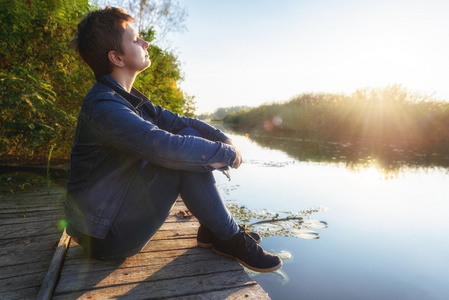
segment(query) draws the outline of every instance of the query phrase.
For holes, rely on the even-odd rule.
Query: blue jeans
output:
[[[225,206],[216,186],[212,172],[191,172],[168,169],[143,161],[130,185],[124,201],[118,213],[108,234],[104,240],[84,235],[78,232],[73,228],[68,228],[68,233],[73,236],[78,237],[81,245],[90,256],[98,258],[124,258],[138,253],[149,241],[163,224],[168,216],[173,205],[180,194],[188,209],[202,224],[208,228],[220,239],[224,240],[230,238],[238,232],[238,225]],[[185,128],[178,134],[199,136],[199,132],[192,128]]]

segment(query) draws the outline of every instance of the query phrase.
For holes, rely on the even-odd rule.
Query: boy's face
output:
[[[124,63],[124,67],[130,70],[138,73],[144,70],[150,66],[151,62],[147,51],[149,44],[144,40],[138,37],[137,31],[134,29],[130,23],[125,23],[126,28],[122,38],[122,46],[123,54],[121,54]]]

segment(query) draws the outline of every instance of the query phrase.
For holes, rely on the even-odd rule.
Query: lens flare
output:
[[[263,126],[266,131],[270,131],[272,130],[274,126],[272,122],[270,120],[266,120],[263,125]]]
[[[272,121],[273,125],[278,126],[280,126],[283,122],[283,121],[282,117],[278,116],[275,116]]]
[[[68,224],[67,220],[63,219],[61,220],[57,223],[57,225],[58,229],[62,231],[66,228]]]

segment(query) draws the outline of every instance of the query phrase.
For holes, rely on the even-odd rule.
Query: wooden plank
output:
[[[57,230],[57,226],[58,220],[49,220],[35,223],[23,223],[4,225],[0,226],[0,229],[3,234],[0,240],[24,238],[24,237],[35,236],[41,235],[50,234]]]
[[[180,222],[167,222],[160,228],[155,236],[155,239],[158,234],[161,234],[168,231],[169,232],[174,232],[176,235],[176,232],[183,232],[190,231],[190,234],[194,234],[196,235],[199,225],[197,222],[193,221],[187,222],[188,221],[184,221]]]
[[[37,270],[43,270],[48,267],[48,260],[44,259],[46,260],[27,262],[29,263],[24,263],[14,264],[6,266],[1,266],[0,269],[0,281],[4,279],[16,277],[21,275],[25,272],[29,274],[31,274]]]
[[[7,265],[35,260],[39,260],[41,256],[45,257],[46,252],[52,253],[61,235],[59,231],[57,231],[45,235],[26,237],[18,239],[14,239],[0,240],[0,266]],[[36,254],[30,257],[30,253]]]
[[[141,281],[127,284],[113,285],[98,287],[93,290],[83,290],[79,289],[65,294],[61,294],[55,293],[54,299],[115,299],[115,298],[136,300],[141,299],[162,299],[167,298],[191,296],[213,292],[220,291],[222,296],[234,294],[236,288],[244,288],[249,286],[253,286],[257,283],[249,279],[248,275],[240,269],[239,270],[228,272],[221,272],[203,275],[197,275],[192,271],[189,276],[184,277],[168,278],[161,280]]]
[[[12,201],[2,203],[0,207],[1,209],[1,213],[4,214],[8,209],[16,211],[18,210],[27,211],[33,211],[37,209],[41,209],[46,208],[55,209],[60,207],[59,202],[63,199],[59,200],[59,197],[63,196],[58,194],[59,195],[52,195],[48,197],[32,199],[32,200],[28,199],[16,198],[13,203]],[[54,201],[53,197],[58,197],[58,199],[58,201]]]
[[[237,299],[270,299],[267,293],[257,284],[252,285],[248,284],[247,286],[243,287],[232,288],[213,292],[205,291],[205,292],[192,295],[184,295],[175,297],[171,297],[171,299],[197,300],[224,299],[230,300]]]
[[[216,255],[209,249],[204,249],[197,247],[196,236],[199,224],[195,218],[180,219],[174,216],[180,210],[187,210],[181,201],[177,201],[165,223],[140,253],[123,260],[103,260],[87,259],[81,247],[73,241],[70,244],[61,273],[59,281],[54,292],[53,299],[109,299],[113,298],[128,299],[160,299],[169,298],[198,299],[237,299],[242,298],[263,299],[269,299],[268,295],[248,276],[237,262]]]
[[[55,207],[48,206],[44,207],[41,206],[37,207],[32,207],[26,210],[20,207],[12,208],[6,208],[1,210],[0,215],[3,219],[3,217],[8,217],[7,213],[8,214],[24,215],[34,213],[48,213],[57,211],[61,209],[61,208],[54,206]]]
[[[42,185],[38,187],[32,187],[26,190],[21,190],[17,192],[12,194],[8,194],[6,197],[9,199],[11,198],[26,197],[29,199],[33,199],[34,198],[29,196],[37,196],[37,197],[50,195],[61,194],[65,193],[65,183],[59,184],[53,182],[50,186],[50,187],[46,184]]]
[[[78,290],[87,290],[119,285],[124,285],[136,283],[165,281],[185,277],[189,278],[196,274],[209,275],[217,273],[222,274],[233,271],[242,271],[242,267],[233,261],[216,256],[206,262],[201,259],[188,259],[183,255],[170,261],[166,261],[162,260],[157,263],[131,267],[132,268],[120,268],[96,271],[87,268],[85,272],[67,273],[63,272],[54,294],[59,294],[66,293]]]
[[[157,251],[165,251],[171,249],[189,249],[197,246],[196,237],[196,230],[192,231],[193,230],[185,231],[179,230],[175,232],[165,231],[160,230],[153,238],[143,249],[140,253],[132,257],[138,257],[146,252]],[[72,240],[70,244],[71,249],[67,252],[66,263],[70,264],[70,259],[76,259],[85,260],[84,256],[83,251],[77,243]]]
[[[41,284],[46,272],[45,270],[36,270],[31,273],[23,272],[25,273],[13,277],[7,278],[0,280],[0,294],[10,291],[9,292],[19,291],[25,288],[34,288],[36,291]]]
[[[64,192],[60,187],[52,186],[49,193],[47,185],[36,190],[14,194],[0,195],[0,229],[2,233],[0,237],[0,299],[35,299],[46,274],[55,251],[55,247],[62,234],[55,225],[64,215],[61,202]]]
[[[156,259],[175,258],[189,250],[189,253],[193,255],[199,254],[204,255],[204,249],[197,248],[196,237],[196,230],[192,230],[188,228],[184,228],[177,232],[163,231],[159,231],[156,235],[144,248],[140,253],[128,258],[124,261],[102,260],[86,260],[83,250],[76,243],[72,241],[70,250],[67,255],[65,261],[64,272],[73,272],[73,266],[70,270],[66,268],[75,265],[86,264],[86,263],[90,264],[89,269],[95,268],[100,265],[102,269],[109,268],[116,269],[119,265],[123,267],[129,267],[135,264],[136,266],[145,264],[146,261],[155,261]]]
[[[46,211],[44,216],[41,212],[23,212],[11,214],[6,215],[6,214],[1,215],[0,226],[7,225],[21,224],[28,223],[37,223],[45,221],[55,221],[64,219],[64,215],[61,208],[58,208],[52,211]]]
[[[154,264],[168,263],[183,254],[190,255],[201,255],[205,258],[204,249],[196,248],[187,248],[183,249],[167,249],[163,251],[149,252],[142,252],[123,261],[107,260],[102,261],[93,259],[88,260],[84,258],[66,259],[64,266],[64,273],[70,273],[83,272],[87,267],[90,271],[107,270],[113,270],[119,268],[128,268]],[[188,249],[190,251],[186,253]]]
[[[21,218],[25,218],[28,216],[35,216],[33,217],[41,216],[45,217],[49,214],[58,214],[58,218],[64,216],[63,211],[62,202],[65,198],[64,193],[60,192],[55,193],[45,194],[45,196],[41,196],[34,194],[21,193],[18,195],[3,195],[0,200],[0,215],[1,219]]]
[[[232,263],[232,265],[237,265],[232,261],[213,254],[212,251],[198,248],[190,248],[192,249],[176,250],[169,250],[157,252],[153,252],[141,253],[122,261],[107,260],[103,261],[93,259],[89,260],[84,259],[66,261],[63,268],[63,273],[67,275],[86,272],[87,269],[90,273],[101,271],[105,271],[107,272],[119,269],[127,269],[144,267],[153,268],[160,268],[170,263],[174,266],[177,264],[185,264],[200,263],[205,261],[209,261],[218,265]]]
[[[30,192],[21,192],[16,194],[6,195],[1,195],[0,202],[0,213],[2,216],[10,213],[25,212],[42,211],[53,210],[57,209],[61,210],[62,206],[62,202],[65,198],[65,190],[60,187],[53,186],[55,187],[51,187],[50,192],[48,192],[48,187],[42,187],[37,190]]]
[[[38,300],[46,300],[51,299],[52,295],[57,283],[63,264],[64,260],[70,241],[70,236],[67,235],[65,230],[62,235],[59,243],[52,260],[48,271],[40,288],[39,293],[37,297]]]
[[[47,263],[44,269],[48,268],[51,258],[54,253],[54,249],[52,248],[47,251],[42,251],[37,253],[31,252],[26,253],[21,253],[21,255],[11,256],[2,257],[1,261],[1,265],[0,267],[2,271],[4,268],[8,268],[15,265],[28,265],[26,264],[36,263],[35,267],[36,266],[44,266],[39,263],[43,262]],[[28,271],[31,272],[34,271],[27,268],[22,268],[23,273]],[[34,253],[31,256],[30,253]]]
[[[26,210],[31,209],[35,207],[41,207],[46,204],[53,203],[57,204],[65,198],[65,189],[60,187],[52,186],[49,191],[47,187],[42,187],[36,190],[32,191],[25,191],[15,194],[1,195],[0,208],[4,209],[7,208],[21,208]]]
[[[2,211],[6,209],[11,208],[17,209],[19,208],[26,211],[28,210],[32,210],[37,207],[44,207],[46,203],[52,207],[56,207],[63,203],[65,197],[61,192],[56,194],[51,194],[44,197],[36,196],[38,195],[33,195],[25,196],[21,194],[19,196],[9,195],[4,195],[0,197],[0,208]]]
[[[21,287],[20,290],[8,291],[1,292],[1,299],[10,300],[34,300],[38,292],[38,287],[34,286],[32,287]]]

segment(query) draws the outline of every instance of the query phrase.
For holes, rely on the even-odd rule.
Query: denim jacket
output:
[[[171,169],[199,172],[213,171],[212,163],[225,163],[230,166],[237,155],[232,147],[223,142],[228,138],[224,133],[199,120],[180,116],[153,104],[152,102],[135,89],[128,94],[110,75],[99,77],[84,99],[79,116],[71,156],[71,170],[70,179],[67,184],[67,198],[65,204],[66,218],[73,227],[79,231],[97,238],[105,238],[114,219],[124,199],[128,187],[140,164],[145,161]],[[202,137],[176,135],[184,127],[191,127],[197,130]]]

